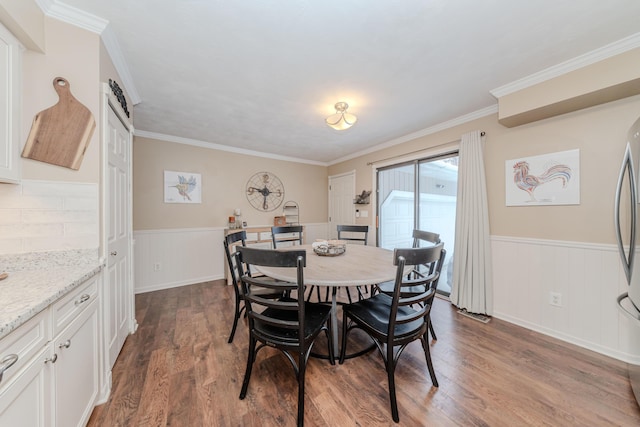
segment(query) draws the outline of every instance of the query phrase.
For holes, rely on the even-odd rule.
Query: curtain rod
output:
[[[390,160],[391,160],[395,158],[402,157],[413,154],[425,151],[426,150],[437,147],[454,143],[462,141],[459,139],[457,140],[448,142],[436,145],[436,146],[425,148],[402,154],[369,162],[367,162],[368,167],[369,166],[383,161]],[[483,131],[481,131],[480,136],[485,136],[486,133]]]

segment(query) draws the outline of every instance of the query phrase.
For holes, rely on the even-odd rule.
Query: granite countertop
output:
[[[0,338],[5,336],[75,288],[101,271],[105,265],[99,259],[97,250],[73,250],[71,251],[58,251],[0,256],[0,273],[4,272],[8,273],[8,278],[0,281]]]

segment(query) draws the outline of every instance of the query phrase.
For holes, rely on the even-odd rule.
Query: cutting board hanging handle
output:
[[[59,97],[70,95],[70,85],[68,81],[64,78],[62,77],[56,77],[53,81],[53,86]]]

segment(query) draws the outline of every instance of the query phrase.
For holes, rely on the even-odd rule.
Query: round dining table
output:
[[[396,267],[393,263],[393,251],[373,246],[368,246],[356,244],[347,244],[346,250],[343,254],[335,256],[324,256],[316,254],[313,250],[312,245],[301,245],[286,247],[278,250],[306,250],[306,265],[304,269],[304,284],[331,288],[332,292],[331,307],[332,305],[331,319],[333,347],[337,352],[338,346],[337,305],[336,291],[338,287],[351,287],[375,284],[395,279]],[[261,273],[275,279],[292,282],[296,282],[296,268],[254,266]]]

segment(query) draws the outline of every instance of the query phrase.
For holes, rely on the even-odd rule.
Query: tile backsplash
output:
[[[19,184],[0,184],[0,254],[12,254],[58,250],[93,249],[99,247],[99,189],[97,183],[75,183],[46,181],[24,180]]]

